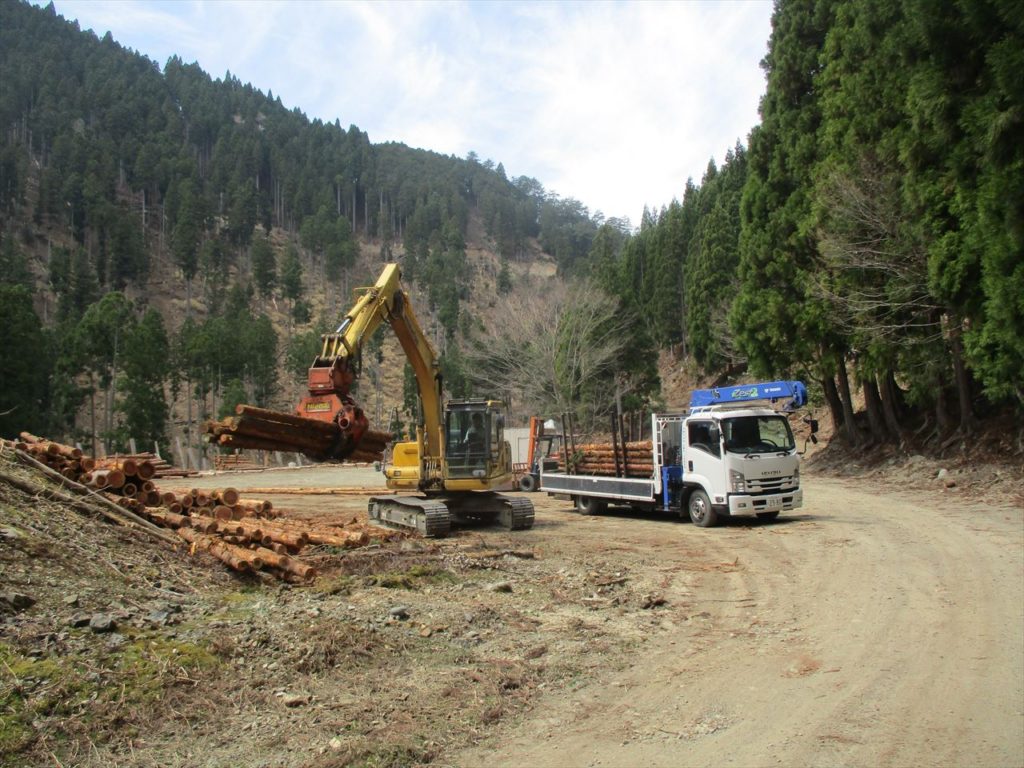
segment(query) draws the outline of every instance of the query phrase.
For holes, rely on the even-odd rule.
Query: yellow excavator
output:
[[[322,349],[309,370],[308,394],[295,409],[299,415],[337,423],[341,433],[333,454],[341,459],[357,450],[369,421],[348,390],[358,377],[362,346],[383,322],[390,324],[415,374],[422,414],[414,439],[389,445],[383,467],[388,489],[417,494],[371,497],[368,510],[370,519],[385,524],[416,529],[425,536],[446,536],[453,523],[499,523],[509,530],[532,528],[535,512],[530,500],[498,494],[497,489],[510,486],[513,479],[510,445],[504,438],[504,403],[487,399],[450,400],[443,404],[442,380],[437,356],[419,324],[400,280],[401,276],[398,264],[387,264],[374,287],[365,288],[336,331],[322,336]]]

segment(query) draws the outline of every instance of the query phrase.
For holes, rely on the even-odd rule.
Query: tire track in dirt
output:
[[[1024,761],[1024,533],[1020,509],[946,504],[927,494],[881,493],[878,488],[814,478],[807,483],[807,514],[775,525],[734,525],[710,532],[650,519],[602,517],[553,529],[566,553],[612,539],[639,552],[645,567],[660,571],[670,606],[668,632],[652,635],[627,669],[595,678],[574,690],[553,691],[532,712],[475,749],[449,756],[454,765],[527,764],[538,766],[859,765],[1023,765]]]

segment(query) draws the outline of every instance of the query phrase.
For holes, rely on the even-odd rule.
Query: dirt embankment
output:
[[[981,501],[953,488],[902,490],[871,480],[831,479],[811,474],[806,480],[806,508],[777,524],[737,523],[711,530],[625,510],[583,519],[561,501],[534,493],[538,523],[532,531],[471,530],[437,542],[408,539],[361,551],[319,550],[316,564],[323,575],[312,587],[284,586],[231,575],[215,562],[144,545],[123,531],[0,486],[0,567],[4,590],[26,594],[36,603],[0,616],[0,765],[166,766],[494,765],[583,766],[668,765],[1024,765],[1024,524],[1021,504]],[[323,469],[234,475],[232,486],[370,486],[373,477]],[[297,517],[340,518],[364,515],[361,495],[286,495],[270,498]],[[74,624],[99,613],[114,620],[109,630]]]

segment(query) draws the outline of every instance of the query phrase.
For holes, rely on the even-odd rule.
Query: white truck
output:
[[[801,507],[803,496],[800,484],[799,454],[787,414],[807,401],[806,387],[800,381],[780,381],[693,391],[689,412],[652,414],[650,455],[617,458],[615,476],[573,472],[574,460],[567,447],[568,468],[562,467],[554,460],[545,459],[540,471],[540,491],[571,497],[580,514],[595,514],[612,503],[688,516],[693,523],[702,527],[714,526],[725,516],[755,516],[766,520]],[[629,461],[654,468],[648,477],[628,476],[625,468]],[[770,406],[784,400],[782,411]],[[813,434],[816,422],[810,421]]]

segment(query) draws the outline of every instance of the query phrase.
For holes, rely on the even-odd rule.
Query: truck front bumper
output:
[[[731,494],[728,498],[728,512],[730,516],[752,516],[760,513],[781,512],[791,511],[802,506],[802,489],[798,488],[773,494],[763,495],[757,495]]]

